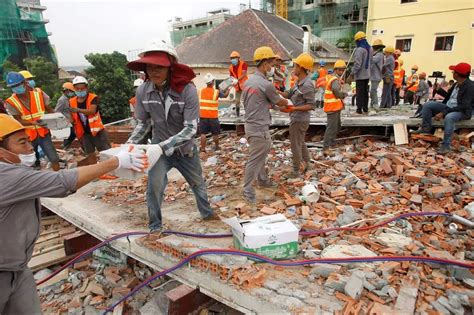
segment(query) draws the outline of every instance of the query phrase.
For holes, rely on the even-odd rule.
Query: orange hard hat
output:
[[[241,57],[239,52],[235,51],[232,51],[230,55],[230,58],[239,58]]]
[[[26,129],[25,128],[21,123],[11,116],[6,114],[0,114],[0,141],[4,140],[6,137],[18,131],[22,130]]]
[[[68,90],[75,91],[73,83],[69,82],[65,82],[62,86],[63,90]]]
[[[418,70],[418,66],[417,65],[413,65],[411,68],[411,69]]]
[[[426,79],[427,74],[424,72],[420,72],[422,73],[419,73],[418,77],[419,75],[419,78],[425,78]]]

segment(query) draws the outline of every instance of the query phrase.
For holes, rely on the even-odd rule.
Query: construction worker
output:
[[[326,62],[322,60],[318,61],[319,67],[317,71],[319,74],[319,78],[324,77],[326,77],[328,73],[326,67],[325,69],[326,63]]]
[[[230,55],[230,61],[231,63],[229,67],[229,72],[230,76],[238,80],[235,86],[234,85],[235,91],[235,96],[236,116],[239,117],[240,115],[240,110],[241,96],[244,84],[248,78],[247,74],[248,66],[244,61],[240,60],[241,57],[239,52],[233,50]]]
[[[40,233],[41,208],[40,197],[59,198],[67,196],[98,177],[118,168],[131,169],[142,171],[147,165],[146,155],[138,153],[131,153],[126,150],[120,151],[116,157],[95,165],[53,172],[36,171],[29,167],[35,160],[33,149],[29,142],[26,127],[10,116],[5,114],[0,114],[0,189],[2,193],[0,200],[0,247],[2,251],[0,258],[0,314],[8,315],[13,314],[42,314],[41,307],[33,274],[28,265],[33,253],[35,243]]]
[[[342,91],[342,76],[347,66],[344,60],[337,60],[334,65],[334,75],[328,75],[324,98],[324,105],[323,109],[327,116],[327,125],[323,140],[324,155],[332,155],[331,149],[336,143],[336,138],[341,128],[341,112],[344,108],[343,100],[348,94]]]
[[[370,69],[370,91],[371,107],[378,107],[378,90],[380,83],[382,79],[382,72],[384,63],[384,59],[383,50],[386,47],[380,39],[375,39],[372,45],[373,51],[372,63]]]
[[[24,77],[28,84],[31,88],[36,89],[36,83],[34,79],[36,77],[27,70],[23,70],[18,72]],[[40,88],[39,91],[41,91]]]
[[[215,151],[220,150],[219,146],[220,124],[218,117],[218,98],[226,98],[229,94],[230,88],[223,93],[215,88],[215,77],[210,73],[206,73],[205,79],[206,87],[202,88],[199,92],[200,114],[199,129],[201,146],[200,149],[201,152],[206,152],[206,135],[211,133],[213,138]]]
[[[382,72],[383,74],[383,83],[382,98],[380,108],[391,108],[393,104],[393,98],[392,100],[393,95],[392,91],[394,82],[394,74],[395,60],[393,54],[395,50],[392,46],[386,46],[383,51],[385,56],[384,61],[384,67]]]
[[[174,48],[163,40],[157,40],[150,43],[145,51],[139,55],[140,58],[127,64],[128,68],[135,71],[145,71],[148,79],[137,89],[135,113],[138,123],[127,143],[138,143],[146,136],[153,122],[153,133],[152,142],[162,153],[157,163],[148,172],[147,200],[149,212],[149,226],[151,233],[160,233],[163,227],[161,207],[167,182],[167,173],[172,168],[176,168],[184,177],[193,191],[201,217],[205,220],[219,220],[218,216],[212,210],[208,200],[206,183],[203,178],[199,154],[194,142],[199,120],[199,102],[197,90],[192,80],[196,76],[191,68],[178,62],[178,57]]]
[[[271,138],[269,130],[271,123],[271,119],[270,108],[286,109],[288,101],[280,96],[272,83],[268,81],[267,77],[272,73],[275,62],[275,54],[271,48],[263,45],[255,50],[253,58],[257,68],[255,74],[252,75],[246,83],[242,95],[243,105],[245,109],[245,131],[249,146],[249,156],[245,166],[243,193],[243,198],[252,204],[256,204],[256,192],[253,183],[256,178],[260,187],[274,187],[274,185],[269,179],[265,168],[266,160],[272,144]]]
[[[328,72],[325,68],[324,71],[318,72],[314,72],[318,75],[317,76],[315,84],[316,89],[315,102],[315,106],[318,108],[322,108],[324,103],[324,92],[326,87]],[[324,76],[320,76],[320,73],[324,74],[322,75]]]
[[[138,87],[145,82],[144,81],[144,80],[140,78],[136,79],[135,79],[133,84],[134,92],[134,96],[129,100],[129,104],[132,117],[132,119],[131,123],[132,127],[135,127],[136,125],[135,113],[136,97],[135,95]]]
[[[443,154],[449,153],[451,149],[451,144],[452,138],[455,128],[455,123],[461,120],[470,120],[474,106],[474,82],[469,79],[471,72],[471,65],[467,63],[460,63],[448,67],[453,71],[453,77],[455,82],[448,92],[440,90],[439,92],[445,96],[444,102],[430,101],[423,105],[421,114],[422,118],[422,124],[419,130],[413,133],[432,133],[432,117],[436,120],[440,120],[444,118],[444,137],[438,153]]]
[[[366,34],[360,31],[355,34],[354,38],[357,47],[354,53],[354,62],[352,70],[356,84],[356,97],[357,113],[359,114],[368,113],[369,90],[370,66],[372,62],[372,57],[373,53],[372,48],[369,44],[366,39]]]
[[[419,80],[417,72],[418,70],[418,66],[414,64],[411,68],[411,73],[407,80],[406,89],[404,97],[404,102],[409,104],[413,104],[414,99],[414,95],[416,92],[418,88]]]
[[[73,125],[74,122],[71,112],[71,107],[69,101],[75,94],[74,85],[70,82],[65,82],[62,86],[63,92],[61,96],[58,100],[54,110],[56,112],[62,113]],[[71,126],[70,131],[69,137],[63,141],[63,148],[66,149],[70,146],[76,137],[74,129],[74,126]]]
[[[281,93],[283,97],[291,99],[293,106],[288,106],[288,111],[290,114],[290,123],[289,130],[293,164],[293,170],[290,176],[294,178],[301,176],[300,168],[305,172],[310,168],[310,156],[305,141],[306,132],[309,127],[310,119],[310,111],[315,110],[315,88],[308,74],[313,70],[314,62],[313,57],[307,53],[301,53],[293,62],[295,66],[293,71],[298,78],[294,86],[289,92]]]
[[[404,71],[402,71],[403,60],[401,59],[400,58],[401,54],[401,50],[400,49],[396,49],[393,55],[395,60],[394,73],[394,82],[392,90],[393,91],[392,98],[392,105],[399,105],[400,99],[400,89],[402,88],[403,82]]]
[[[76,135],[81,144],[83,150],[88,159],[89,163],[96,163],[96,150],[100,152],[111,148],[107,133],[103,124],[99,109],[99,100],[98,96],[88,91],[88,83],[87,79],[81,76],[78,76],[73,79],[73,83],[75,91],[75,95],[70,101],[72,115]]]
[[[35,149],[36,155],[36,159],[35,166],[39,167],[39,160],[38,147],[40,147],[48,159],[51,164],[51,168],[55,171],[60,170],[59,157],[52,141],[50,130],[44,124],[41,119],[45,113],[53,113],[53,109],[48,105],[49,97],[43,91],[32,88],[20,73],[10,71],[7,75],[7,87],[11,88],[13,92],[12,96],[6,100],[7,108],[8,113],[16,118],[19,122],[25,126],[30,141]]]
[[[282,64],[283,62],[282,58],[277,54],[275,60],[276,60],[275,69],[273,77],[275,86],[278,91],[285,91],[286,82],[289,72],[285,65]]]

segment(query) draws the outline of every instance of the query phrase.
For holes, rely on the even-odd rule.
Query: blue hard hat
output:
[[[17,72],[9,72],[7,75],[6,79],[7,87],[9,88],[17,85],[25,81],[25,79],[22,74],[21,74]]]
[[[331,74],[335,71],[333,69],[329,69],[328,72],[328,74]]]
[[[321,60],[320,62],[319,60],[319,65],[321,66],[325,66],[326,64],[326,62]]]

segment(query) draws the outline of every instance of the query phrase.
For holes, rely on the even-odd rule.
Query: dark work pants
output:
[[[63,141],[63,148],[65,148],[72,144],[73,141],[75,140],[76,136],[74,127],[71,127],[70,130],[70,134],[68,138]]]
[[[18,271],[0,271],[0,314],[5,315],[30,314],[41,314],[41,308],[35,281],[32,272],[29,268]]]
[[[364,112],[368,112],[369,90],[369,79],[364,79],[366,80],[356,80],[356,98],[357,112],[360,113]]]
[[[336,143],[336,138],[341,128],[341,111],[336,111],[338,112],[328,112],[327,115],[327,123],[325,132],[323,140],[323,147],[324,149],[329,148],[335,145]]]

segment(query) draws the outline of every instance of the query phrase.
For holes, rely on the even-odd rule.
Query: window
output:
[[[451,36],[438,36],[435,38],[435,42],[434,51],[452,51],[453,47],[454,39],[454,35],[449,35]]]
[[[417,2],[417,0],[401,0],[401,4],[410,3]]]
[[[305,4],[307,5],[315,3],[314,2],[314,0],[305,0]]]
[[[411,50],[412,39],[410,38],[406,39],[397,39],[396,41],[395,48],[398,49],[403,52],[410,52]]]

